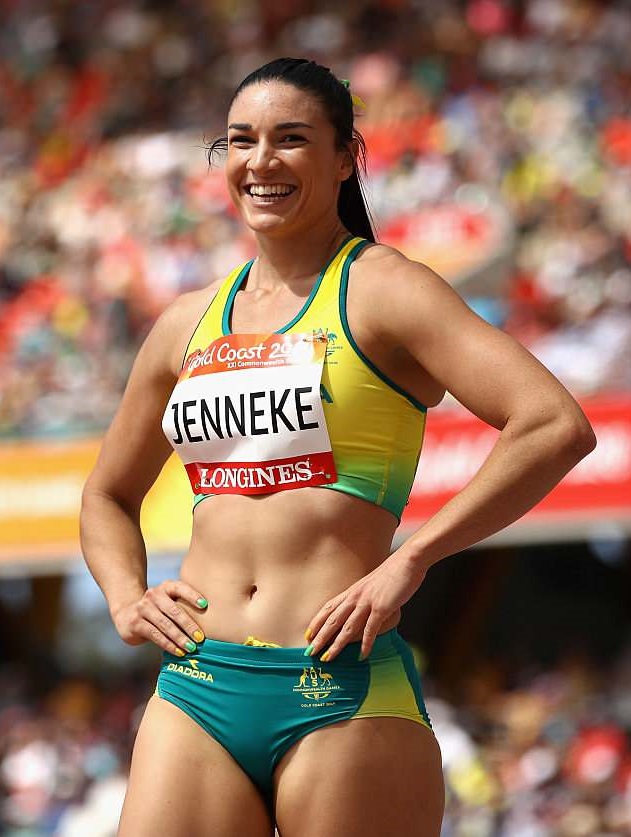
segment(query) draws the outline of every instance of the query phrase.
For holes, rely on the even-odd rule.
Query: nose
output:
[[[276,167],[278,163],[275,153],[273,145],[262,139],[252,147],[247,166],[250,171],[254,173],[261,174]]]

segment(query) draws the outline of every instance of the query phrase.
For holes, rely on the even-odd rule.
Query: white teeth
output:
[[[294,187],[289,185],[276,184],[272,185],[250,184],[249,189],[250,194],[256,196],[283,195],[289,195],[294,189]]]

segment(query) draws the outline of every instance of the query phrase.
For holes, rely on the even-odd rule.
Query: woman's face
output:
[[[249,85],[234,100],[228,116],[228,152],[226,174],[230,194],[244,221],[256,233],[273,236],[295,234],[337,217],[337,200],[340,184],[352,174],[353,164],[350,152],[336,149],[334,130],[320,101],[314,95],[277,80]]]

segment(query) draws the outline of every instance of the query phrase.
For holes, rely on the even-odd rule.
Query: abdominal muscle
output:
[[[304,488],[260,496],[219,495],[206,498],[195,507],[191,545],[182,565],[181,577],[207,598],[209,606],[203,614],[189,610],[208,638],[241,643],[249,636],[286,646],[305,646],[304,631],[321,606],[378,566],[388,556],[397,521],[392,514],[368,502],[334,490],[319,488]],[[399,622],[400,614],[397,610],[380,629],[387,630]]]

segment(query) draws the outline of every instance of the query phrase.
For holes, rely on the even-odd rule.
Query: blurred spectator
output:
[[[282,4],[223,4],[96,2],[71,7],[34,0],[28,4],[5,4],[0,46],[0,437],[100,432],[110,422],[139,344],[162,309],[181,292],[203,286],[252,254],[252,242],[232,212],[219,168],[208,171],[202,140],[220,133],[230,92],[247,71],[278,53],[305,53],[332,66],[369,104],[359,120],[369,148],[368,189],[384,239],[447,275],[483,316],[517,336],[579,396],[631,388],[631,121],[629,117],[631,11],[626,3],[562,0],[515,3],[486,0],[441,4],[388,0],[320,5],[317,14],[305,0]]]

